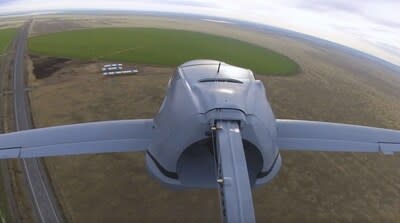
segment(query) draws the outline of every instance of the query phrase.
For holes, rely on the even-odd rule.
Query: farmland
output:
[[[0,32],[0,55],[3,54],[3,53],[11,41],[14,36],[16,32],[16,29],[12,28],[7,28],[9,29],[1,29]]]
[[[265,48],[238,40],[224,37],[189,31],[148,28],[97,28],[55,33],[31,38],[29,42],[29,47],[32,53],[50,56],[95,60],[115,61],[170,66],[174,67],[188,60],[203,58],[219,60],[252,69],[255,73],[273,75],[287,75],[297,73],[299,69],[298,65],[293,61],[287,57]]]
[[[0,173],[0,221],[1,223],[10,221],[10,217],[8,208],[6,192],[4,185],[3,173]],[[15,35],[17,29],[13,28],[8,28],[6,29],[0,29],[0,59],[2,58],[3,54],[5,54],[7,48],[11,42]],[[1,74],[6,71],[6,68],[4,60],[2,60],[4,59],[0,60],[0,75]],[[0,113],[3,117],[3,111],[0,111]],[[3,125],[0,130],[3,131]],[[1,100],[4,100],[4,97],[2,97]]]
[[[351,56],[334,49],[328,49],[287,37],[257,32],[219,24],[174,19],[141,17],[74,17],[46,18],[35,23],[32,29],[37,37],[45,33],[64,31],[65,27],[75,29],[109,26],[146,26],[156,28],[176,28],[231,37],[274,50],[295,60],[301,67],[301,74],[289,76],[255,75],[266,86],[268,98],[277,118],[287,118],[338,122],[400,129],[400,87],[400,80],[398,75],[364,59]],[[279,175],[269,184],[254,190],[254,201],[258,222],[399,222],[400,194],[400,157],[375,154],[366,154],[291,152],[282,151],[283,165]],[[214,190],[172,191],[152,180],[146,171],[143,153],[106,154],[45,158],[45,163],[68,222],[219,222],[218,193]],[[80,59],[63,59],[30,54],[32,62],[28,63],[31,105],[35,127],[42,127],[91,121],[139,118],[153,118],[162,102],[169,79],[174,70],[173,66],[157,66],[133,63],[140,71],[139,75],[111,77],[103,77],[99,72],[107,59],[89,61]],[[57,61],[55,71],[39,69],[49,61]]]

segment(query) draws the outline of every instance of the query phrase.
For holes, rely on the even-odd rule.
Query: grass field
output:
[[[16,32],[16,29],[12,28],[8,28],[10,29],[1,29],[0,32],[0,55],[3,54],[3,53],[11,41],[14,36]]]
[[[11,218],[9,214],[8,206],[5,192],[3,178],[0,172],[0,223],[9,222],[11,221]],[[5,51],[15,35],[17,29],[13,28],[8,28],[10,29],[0,29],[0,57],[1,59],[2,55]],[[1,60],[0,60],[0,72],[3,72],[2,71],[1,65],[2,67]]]
[[[100,29],[90,29],[56,33],[31,38],[29,41],[29,49],[34,53],[52,56],[86,59],[92,59],[162,65],[175,66],[192,59],[215,59],[252,69],[255,73],[273,75],[287,75],[296,73],[299,68],[297,64],[289,58],[264,48],[241,41],[229,38],[188,31],[147,28],[102,28]]]

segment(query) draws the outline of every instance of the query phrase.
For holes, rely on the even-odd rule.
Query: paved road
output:
[[[30,190],[35,213],[34,214],[37,222],[46,223],[62,223],[64,220],[49,182],[40,159],[23,159],[22,164],[27,184]],[[30,23],[27,23],[19,32],[17,37],[15,57],[13,71],[14,108],[15,122],[17,131],[32,128],[32,122],[29,107],[28,98],[25,89],[25,69],[24,60],[27,42],[27,37]]]

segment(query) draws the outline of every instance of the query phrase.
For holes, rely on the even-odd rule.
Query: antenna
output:
[[[217,74],[218,74],[220,70],[221,62],[219,62],[218,69],[217,70]]]

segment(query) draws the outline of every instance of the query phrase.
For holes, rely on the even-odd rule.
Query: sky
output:
[[[70,0],[66,1],[60,0],[0,0],[0,15],[10,13],[20,13],[40,11],[67,10],[74,9],[135,10],[201,14],[207,16],[214,16],[237,19],[269,25],[303,33],[325,39],[366,52],[400,66],[400,0],[276,0],[272,1],[260,0],[201,0],[144,0],[140,1],[134,0]]]

